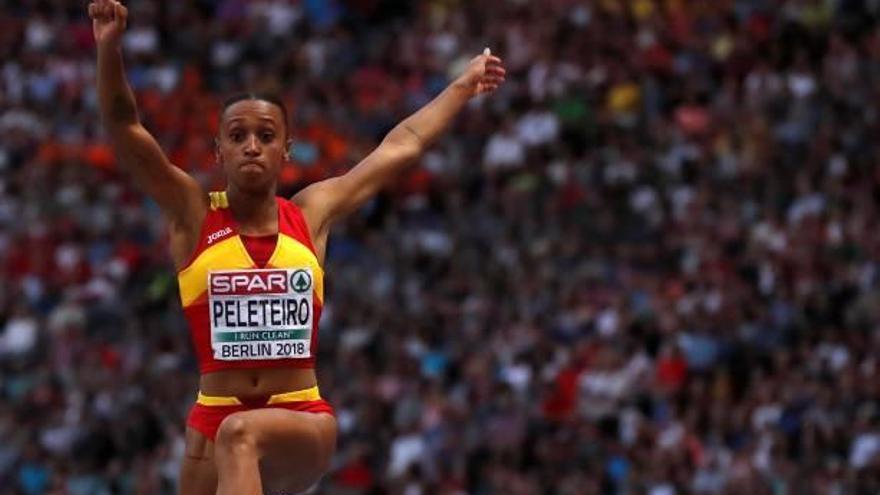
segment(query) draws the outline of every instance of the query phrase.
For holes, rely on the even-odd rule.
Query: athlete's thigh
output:
[[[336,447],[336,420],[332,415],[325,413],[314,413],[295,411],[278,408],[266,408],[241,412],[234,414],[244,421],[247,429],[255,434],[258,448],[261,453],[261,474],[265,491],[270,494],[282,493],[291,494],[305,490],[320,479],[328,468]]]
[[[178,493],[182,495],[215,495],[217,488],[217,474],[216,467],[213,457],[213,444],[199,432],[191,428],[187,427],[186,431],[185,452],[182,463]]]

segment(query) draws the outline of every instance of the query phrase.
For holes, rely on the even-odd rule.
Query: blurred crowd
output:
[[[338,456],[316,493],[419,495],[736,495],[875,495],[880,492],[880,219],[880,112],[880,2],[873,0],[223,0],[132,1],[124,48],[142,119],[175,163],[213,190],[224,187],[212,150],[222,99],[244,88],[278,92],[291,107],[295,165],[284,170],[280,193],[288,196],[310,182],[342,173],[364,156],[395,123],[431,99],[485,45],[506,60],[508,80],[496,95],[471,102],[448,134],[411,171],[332,233],[327,260],[328,287],[318,368],[322,393],[336,407],[340,428]],[[182,314],[159,211],[116,170],[96,113],[94,45],[84,3],[61,0],[0,0],[0,495],[173,494],[183,449],[184,419],[197,391],[197,368]]]

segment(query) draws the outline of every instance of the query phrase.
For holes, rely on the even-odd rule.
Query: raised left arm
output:
[[[505,71],[499,58],[491,55],[487,48],[483,54],[472,59],[465,72],[429,103],[401,122],[389,132],[378,147],[344,175],[328,179],[308,186],[292,198],[303,210],[315,240],[325,239],[331,224],[354,211],[376,195],[381,189],[425,152],[442,134],[469,100],[480,94],[493,92],[504,81]]]

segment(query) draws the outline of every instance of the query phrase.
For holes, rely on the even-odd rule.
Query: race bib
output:
[[[212,348],[215,360],[232,361],[260,359],[310,358],[310,344],[313,316],[313,278],[310,268],[291,269],[263,269],[232,271],[213,271],[209,273],[209,292],[208,299]]]

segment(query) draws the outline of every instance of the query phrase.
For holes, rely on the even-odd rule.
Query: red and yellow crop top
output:
[[[289,200],[277,197],[279,230],[274,249],[263,267],[255,263],[238,232],[237,224],[231,214],[225,192],[211,192],[209,210],[201,227],[199,243],[188,263],[177,273],[182,304],[196,352],[201,374],[223,369],[275,367],[314,368],[318,339],[317,333],[323,302],[323,271],[316,256],[305,220],[299,208]]]

